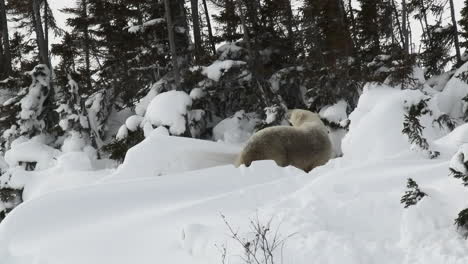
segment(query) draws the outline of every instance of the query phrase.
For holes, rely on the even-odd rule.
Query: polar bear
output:
[[[274,160],[279,166],[283,167],[291,165],[308,172],[314,168],[322,165],[328,162],[332,155],[332,144],[329,138],[327,129],[321,120],[318,114],[305,110],[295,109],[289,111],[287,116],[292,126],[278,126],[266,128],[257,132],[247,141],[246,145],[239,155],[236,161],[236,166],[244,165],[249,166],[253,161],[264,160]]]

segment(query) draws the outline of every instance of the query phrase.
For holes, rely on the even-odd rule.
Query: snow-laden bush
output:
[[[32,78],[32,82],[26,95],[20,100],[21,110],[19,114],[19,133],[22,135],[32,136],[37,134],[45,128],[45,122],[40,118],[44,110],[44,104],[50,92],[50,70],[46,65],[40,64],[35,67],[29,74]]]
[[[360,160],[373,160],[392,156],[413,149],[418,150],[419,146],[413,144],[412,139],[402,132],[410,120],[404,120],[413,105],[418,105],[422,100],[428,98],[421,90],[403,90],[385,85],[371,83],[366,85],[360,98],[357,107],[350,115],[350,122],[349,131],[342,143],[343,153],[350,158]],[[435,141],[450,132],[446,127],[440,127],[435,121],[444,113],[439,110],[435,100],[432,97],[427,103],[427,112],[417,118],[420,126],[418,132],[427,142],[431,151]],[[425,149],[424,154],[428,154]]]
[[[90,135],[91,139],[98,148],[101,148],[104,144],[105,134],[107,127],[107,122],[112,106],[111,101],[112,93],[106,90],[101,90],[94,93],[87,98],[85,102],[86,113],[87,113],[89,123]]]
[[[441,93],[436,96],[438,105],[442,112],[446,113],[452,118],[456,119],[461,120],[466,118],[468,103],[467,101],[463,100],[468,94],[468,79],[465,77],[468,72],[468,62],[459,68],[445,86]]]
[[[111,158],[116,160],[123,161],[126,153],[129,149],[142,141],[143,139],[151,134],[155,128],[159,131],[168,127],[168,131],[171,135],[180,136],[184,135],[186,136],[199,135],[201,132],[197,125],[202,121],[205,114],[203,110],[190,110],[192,103],[192,98],[186,93],[182,91],[170,91],[160,93],[153,88],[148,95],[143,99],[139,105],[138,113],[127,118],[124,124],[120,127],[114,140],[104,147],[104,151],[108,152]],[[152,98],[148,104],[148,98]],[[144,116],[140,115],[144,112]],[[146,104],[146,109],[143,108]]]

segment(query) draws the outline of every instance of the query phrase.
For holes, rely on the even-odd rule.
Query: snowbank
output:
[[[226,144],[173,136],[165,136],[163,131],[156,130],[141,143],[135,146],[128,151],[124,162],[118,169],[115,175],[111,177],[112,179],[152,177],[194,170],[229,164],[233,164],[237,155],[240,150],[238,147]]]
[[[446,153],[451,154],[455,152],[461,146],[465,144],[468,144],[468,124],[465,124],[458,127],[453,131],[445,136],[437,140],[435,143],[440,149],[444,149]]]
[[[409,151],[412,147],[409,141],[408,136],[402,133],[404,120],[408,107],[420,101],[426,97],[421,91],[415,90],[402,90],[388,86],[373,84],[369,84],[364,87],[363,93],[359,100],[357,108],[350,115],[350,124],[349,131],[343,140],[342,145],[343,153],[349,159],[356,161],[378,160],[384,158],[388,158],[401,153]],[[441,113],[436,104],[429,102],[428,106],[435,117],[425,115],[421,117],[421,124],[424,128],[423,135],[429,142],[432,147],[433,141],[443,136],[445,129],[437,126],[433,123],[434,118]]]
[[[140,178],[139,171],[132,170],[125,180],[113,181],[108,179],[98,184],[48,194],[20,205],[0,226],[0,258],[8,264],[35,260],[37,264],[100,264],[105,263],[124,264],[132,262],[147,264],[156,262],[219,264],[221,253],[215,245],[227,247],[227,261],[241,264],[239,258],[242,248],[232,241],[219,214],[223,213],[241,237],[249,236],[248,221],[257,214],[263,223],[274,215],[273,228],[278,228],[282,237],[293,234],[287,241],[282,252],[283,263],[304,264],[308,263],[413,264],[465,263],[468,259],[468,246],[453,226],[453,219],[468,197],[468,192],[458,181],[447,179],[447,161],[395,159],[368,163],[361,166],[343,167],[338,159],[307,174],[293,168],[279,168],[270,161],[256,162],[249,168],[236,169],[230,165],[154,178]],[[429,195],[414,207],[405,210],[399,201],[404,189],[404,183],[408,177],[414,178]],[[150,171],[151,163],[139,163]],[[151,140],[141,144],[150,146]],[[121,169],[118,173],[128,173]]]

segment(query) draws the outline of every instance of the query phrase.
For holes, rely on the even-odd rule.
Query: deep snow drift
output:
[[[64,171],[76,154],[65,159],[45,171],[30,172],[25,177],[42,180],[41,184],[27,185],[32,197],[13,211],[0,226],[0,259],[2,264],[51,264],[204,263],[221,264],[222,248],[226,248],[226,263],[241,263],[242,248],[231,238],[220,214],[224,214],[241,237],[250,237],[249,220],[258,217],[264,224],[273,216],[272,226],[283,237],[293,234],[275,254],[278,263],[302,264],[315,263],[345,263],[349,264],[400,263],[415,264],[468,263],[468,244],[454,226],[453,221],[459,211],[467,206],[468,191],[460,181],[448,176],[450,161],[462,143],[468,143],[468,126],[461,126],[445,137],[441,128],[426,123],[425,133],[431,145],[442,152],[438,159],[430,160],[422,153],[413,149],[405,136],[401,133],[405,104],[418,100],[424,95],[415,91],[402,91],[384,87],[367,86],[357,108],[351,116],[350,130],[343,142],[344,155],[307,174],[295,168],[279,168],[271,161],[256,162],[249,168],[234,168],[229,162],[239,150],[239,147],[220,142],[210,142],[166,136],[153,133],[130,151],[124,163],[116,170],[96,171],[93,181],[91,171],[82,171],[75,167]],[[408,178],[413,178],[428,195],[415,206],[406,209],[399,203]],[[220,128],[220,140],[226,137],[225,130]],[[437,104],[431,104],[436,115]],[[52,176],[40,178],[46,172]],[[75,185],[69,183],[81,178]]]

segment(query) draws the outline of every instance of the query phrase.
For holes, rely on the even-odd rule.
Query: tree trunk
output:
[[[47,0],[43,0],[44,2],[44,35],[46,46],[47,47],[49,47],[49,21],[48,10],[49,8]]]
[[[83,26],[84,44],[84,48],[83,46],[85,58],[86,76],[86,88],[89,93],[92,89],[91,73],[90,58],[90,41],[88,19],[88,14],[87,10],[88,6],[87,0],[82,0],[82,8],[83,16],[86,20],[86,21]]]
[[[460,65],[462,61],[461,59],[460,46],[458,34],[457,19],[456,21],[455,9],[453,0],[450,0],[451,15],[453,27],[454,40],[456,53],[457,63],[457,65]]]
[[[244,42],[246,42],[248,52],[249,56],[249,62],[252,73],[253,74],[255,74],[254,65],[255,65],[254,60],[255,57],[254,52],[252,49],[250,38],[247,25],[246,22],[245,16],[242,5],[241,0],[237,0],[237,3],[241,22],[243,31],[244,38]]]
[[[421,9],[422,7],[421,13],[422,13],[425,25],[425,31],[427,35],[429,43],[431,43],[432,42],[431,33],[429,29],[429,25],[427,16],[427,12],[426,7],[424,3],[424,0],[420,0],[421,4]]]
[[[400,35],[402,47],[404,47],[404,35],[402,27],[400,23],[399,17],[399,13],[394,0],[391,0],[392,7],[395,18],[397,25],[398,30]]]
[[[403,43],[403,48],[405,53],[408,54],[409,54],[409,39],[408,32],[407,13],[407,9],[406,0],[402,0],[402,25]]]
[[[216,55],[216,49],[212,30],[211,21],[208,8],[207,5],[206,0],[202,0],[203,2],[204,9],[205,13],[208,30],[209,40],[213,54],[214,55]]]
[[[40,4],[41,0],[33,0],[33,18],[35,31],[36,35],[36,39],[39,51],[39,55],[40,63],[50,66],[48,56],[48,48],[46,44],[46,41],[44,37],[44,32],[42,26],[42,22],[40,10]]]
[[[11,51],[10,49],[9,36],[8,23],[6,13],[5,0],[0,0],[0,15],[1,27],[2,43],[0,43],[1,46],[3,42],[3,61],[2,61],[5,73],[7,76],[11,73],[12,65]]]
[[[198,0],[191,0],[192,19],[193,27],[194,42],[195,50],[194,52],[197,63],[200,59],[202,55],[202,47],[201,32],[199,20],[198,7]]]
[[[178,61],[177,50],[175,40],[174,28],[174,24],[172,18],[170,0],[164,0],[165,5],[166,21],[167,25],[170,48],[172,59],[174,77],[176,84],[176,89],[180,88],[181,79],[180,81],[180,75]]]

